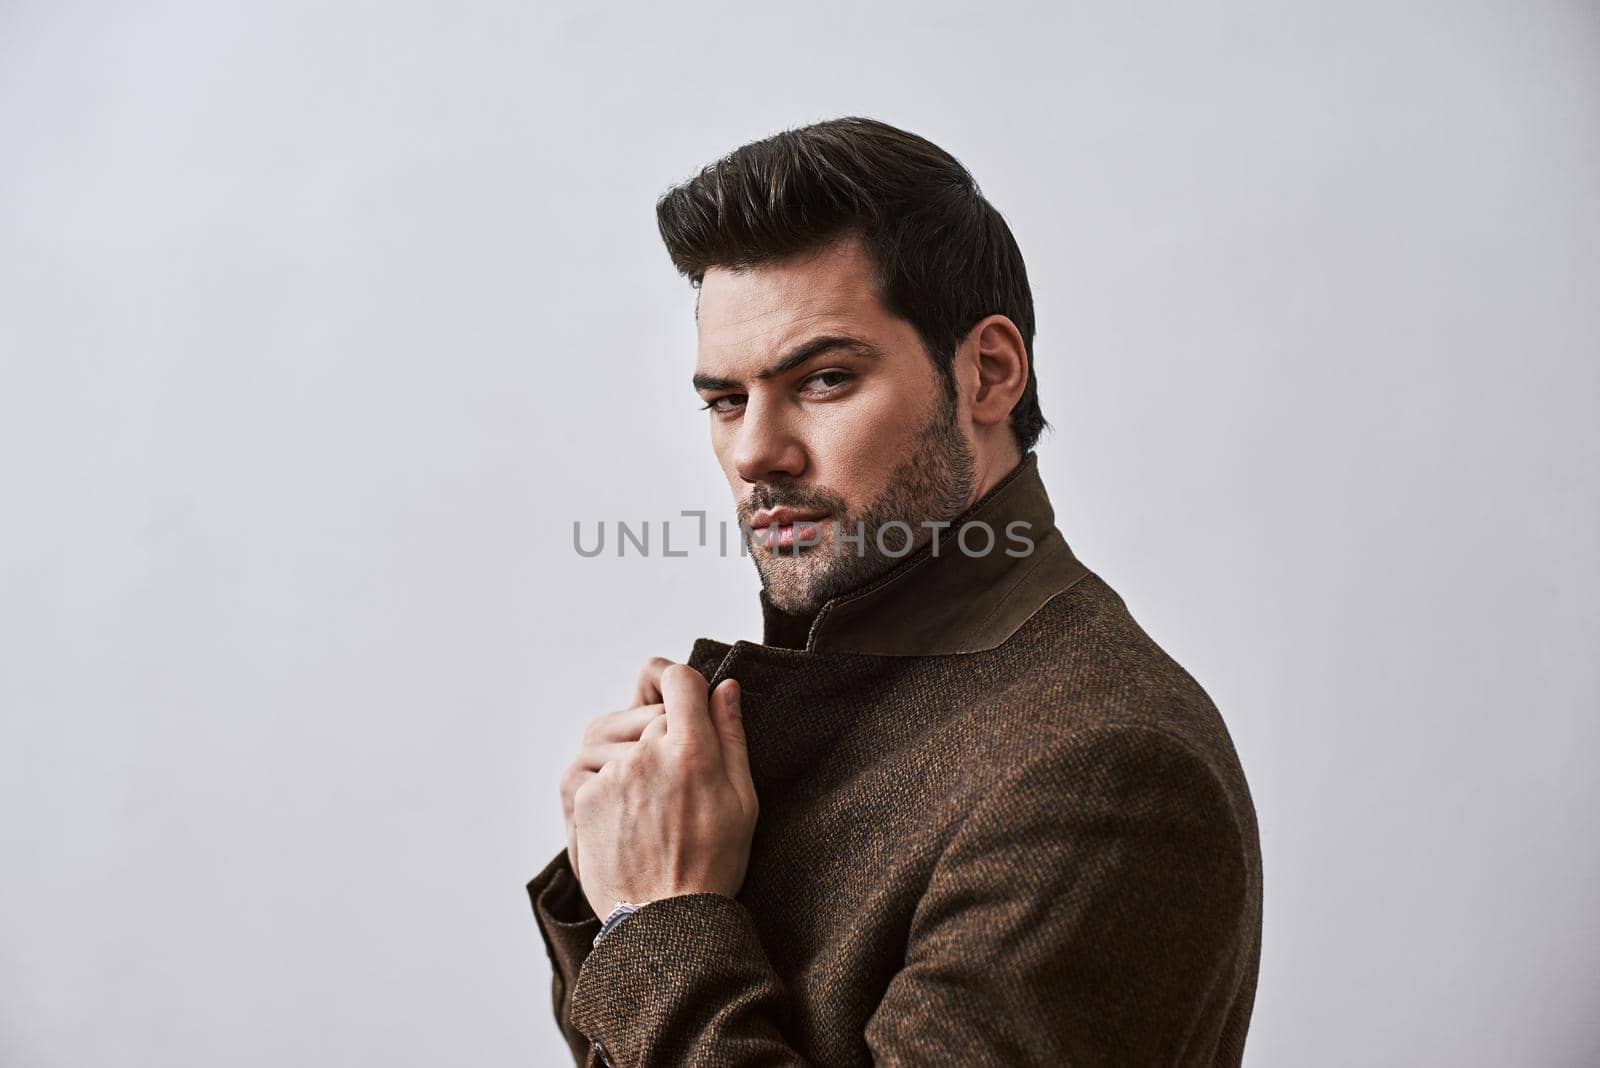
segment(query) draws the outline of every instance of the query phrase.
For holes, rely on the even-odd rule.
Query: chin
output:
[[[818,596],[822,584],[817,581],[818,576],[794,573],[772,573],[791,561],[769,565],[770,569],[763,576],[763,584],[769,599],[777,607],[786,612],[795,614],[813,611],[819,608],[824,599]]]
[[[787,613],[798,614],[814,611],[822,604],[809,589],[797,590],[783,583],[766,585],[766,590],[769,598],[775,606]]]

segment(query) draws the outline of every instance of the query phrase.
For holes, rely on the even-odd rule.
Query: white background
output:
[[[1255,793],[1265,854],[1265,945],[1249,1065],[1581,1065],[1600,1059],[1597,789],[1600,310],[1600,11],[1594,3],[849,4],[754,5],[2,3],[0,36],[0,1061],[9,1067],[562,1064],[545,957],[522,886],[563,844],[556,782],[586,719],[621,705],[646,655],[684,656],[695,636],[758,637],[755,571],[742,559],[578,558],[571,523],[732,512],[692,392],[692,291],[671,270],[654,229],[654,198],[724,151],[776,130],[842,114],[871,114],[928,136],[965,161],[1019,236],[1038,303],[1037,371],[1049,420],[1040,463],[1069,540],[1224,710]]]

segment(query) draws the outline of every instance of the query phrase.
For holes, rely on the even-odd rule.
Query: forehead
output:
[[[880,305],[870,259],[858,240],[848,239],[818,250],[742,270],[713,268],[706,271],[698,297],[697,322],[700,370],[729,369],[755,361],[764,361],[776,352],[821,333],[842,333],[873,340],[887,348],[896,341],[898,321]]]

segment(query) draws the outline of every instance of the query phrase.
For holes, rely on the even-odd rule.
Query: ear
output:
[[[969,374],[976,372],[977,387],[972,399],[971,420],[980,429],[1008,423],[1011,412],[1023,395],[1030,372],[1027,348],[1018,328],[1007,316],[996,314],[984,318],[972,328],[963,347],[969,349]]]

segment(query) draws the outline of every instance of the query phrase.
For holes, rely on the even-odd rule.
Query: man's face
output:
[[[865,248],[853,237],[816,252],[742,271],[711,269],[705,275],[699,296],[696,389],[708,403],[713,446],[733,491],[740,521],[753,529],[750,550],[770,600],[788,612],[810,611],[880,574],[905,555],[907,524],[917,545],[930,535],[922,523],[951,519],[971,503],[975,476],[971,442],[961,427],[956,403],[948,394],[914,327],[882,308]],[[861,542],[837,540],[862,531]]]

